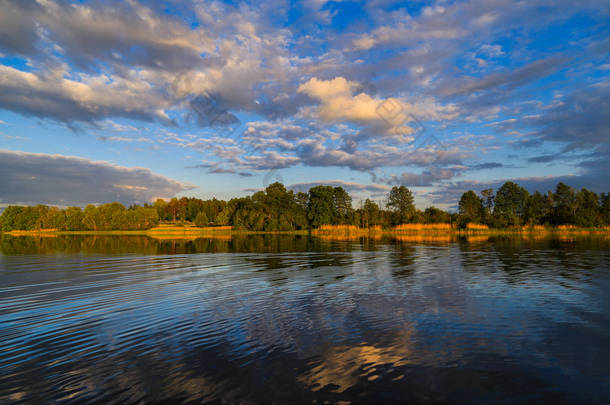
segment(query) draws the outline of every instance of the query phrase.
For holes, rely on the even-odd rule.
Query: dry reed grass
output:
[[[192,233],[196,234],[205,233],[211,233],[231,231],[233,227],[229,226],[203,227],[186,226],[184,227],[163,225],[148,230],[147,233],[161,233],[165,234],[182,233]]]
[[[47,234],[52,234],[59,231],[55,228],[41,228],[43,229],[29,230],[14,230],[7,232],[8,234],[17,236],[18,235],[23,235],[52,236],[57,236],[55,235],[49,235]],[[43,235],[46,234],[48,235]]]
[[[467,230],[472,231],[488,231],[489,229],[489,227],[487,225],[474,223],[468,223],[466,227]]]
[[[321,225],[319,228],[312,230],[312,234],[318,236],[328,239],[343,240],[351,240],[363,237],[381,238],[382,229],[381,226],[374,226],[370,228],[362,228],[352,225]]]
[[[397,233],[406,233],[429,232],[451,232],[452,228],[451,224],[445,223],[434,223],[430,224],[412,223],[407,224],[401,224],[396,226],[392,228],[392,232]]]

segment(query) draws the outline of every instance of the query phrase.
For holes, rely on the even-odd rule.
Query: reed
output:
[[[147,230],[147,233],[156,233],[171,234],[175,233],[186,234],[192,233],[194,234],[207,233],[228,232],[232,231],[232,227],[230,226],[203,227],[185,226],[186,227],[175,226],[171,226],[163,225]]]
[[[487,225],[474,223],[468,223],[466,227],[467,230],[470,231],[488,231],[489,229],[489,227]]]
[[[313,230],[311,234],[320,236],[337,235],[362,236],[367,236],[370,234],[377,234],[382,232],[381,226],[374,226],[370,228],[362,228],[352,225],[323,225],[318,228]]]
[[[28,230],[14,230],[7,232],[8,234],[15,235],[22,235],[35,234],[54,233],[58,231],[57,229],[53,228],[40,228],[42,229]]]
[[[447,232],[451,232],[452,228],[451,224],[445,223],[433,223],[429,224],[413,223],[407,224],[401,224],[396,226],[392,228],[392,232],[397,233],[407,233],[430,232],[440,232],[438,231]]]

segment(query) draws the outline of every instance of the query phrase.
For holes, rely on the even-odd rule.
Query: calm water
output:
[[[92,402],[109,403],[191,402],[230,403],[381,403],[404,402],[503,403],[606,403],[610,394],[610,241],[590,238],[529,240],[522,239],[329,241],[303,237],[256,236],[230,240],[158,241],[144,237],[97,237],[17,238],[4,236],[0,243],[0,403]]]

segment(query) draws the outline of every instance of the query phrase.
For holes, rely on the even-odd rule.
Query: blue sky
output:
[[[126,204],[183,195],[224,199],[245,195],[277,180],[298,191],[315,184],[343,185],[354,197],[381,200],[393,185],[405,185],[415,192],[417,206],[453,207],[463,191],[497,187],[506,180],[515,180],[530,190],[552,190],[558,181],[600,192],[608,190],[610,123],[610,4],[606,1],[458,1],[284,2],[160,2],[16,1],[4,0],[0,12],[0,205],[41,203],[67,205],[118,200]]]

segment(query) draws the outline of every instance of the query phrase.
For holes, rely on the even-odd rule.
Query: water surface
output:
[[[375,240],[333,241],[306,237],[269,235],[234,238],[159,241],[145,237],[123,236],[1,237],[0,251],[0,403],[90,402],[109,403],[193,402],[226,403],[390,403],[394,402],[513,403],[605,403],[610,393],[610,241],[597,238],[548,238],[542,239],[496,238],[421,240]]]

